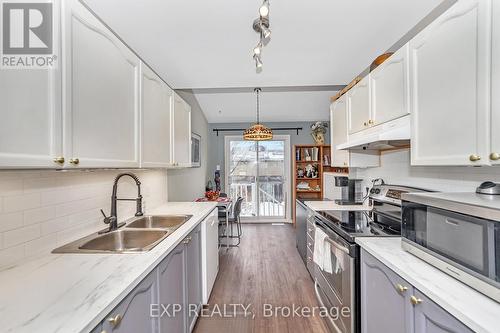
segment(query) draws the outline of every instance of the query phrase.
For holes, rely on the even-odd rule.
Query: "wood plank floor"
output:
[[[264,304],[286,307],[298,306],[305,307],[318,307],[312,280],[305,267],[295,247],[295,231],[291,225],[245,224],[243,228],[243,237],[239,247],[221,251],[220,264],[220,270],[205,313],[209,314],[214,311],[215,316],[199,318],[195,329],[196,333],[245,332],[291,332],[296,333],[312,332],[319,333],[328,331],[322,318],[318,316],[310,317],[298,317],[288,316],[285,309],[284,316],[268,317],[264,311]],[[245,311],[241,308],[228,310],[225,317],[220,316],[218,310],[223,310],[224,304],[242,304],[246,306],[251,304],[250,310],[252,314],[245,317]]]

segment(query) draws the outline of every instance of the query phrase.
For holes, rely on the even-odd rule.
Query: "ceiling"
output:
[[[205,88],[264,87],[296,87],[345,85],[368,66],[376,56],[387,50],[439,4],[442,0],[301,0],[271,0],[270,16],[272,35],[270,43],[263,50],[263,71],[257,75],[252,58],[252,50],[258,40],[251,26],[252,22],[257,16],[261,0],[246,1],[222,0],[84,0],[126,42],[175,89],[198,89],[196,96],[209,122],[251,121],[255,114],[251,88],[248,93],[236,92],[203,93]],[[288,121],[311,120],[328,118],[328,97],[335,93],[332,87],[329,93],[320,88],[317,92],[294,90],[288,92],[272,91],[262,98],[264,115],[266,107],[275,114],[268,116],[274,120],[286,115]],[[219,116],[219,109],[224,117]]]

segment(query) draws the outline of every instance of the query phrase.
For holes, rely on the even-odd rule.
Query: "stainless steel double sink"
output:
[[[104,234],[95,233],[60,247],[52,251],[54,253],[132,253],[149,251],[192,217],[192,215],[149,215],[128,220],[123,228]]]

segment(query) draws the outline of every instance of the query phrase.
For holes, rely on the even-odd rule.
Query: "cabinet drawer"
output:
[[[308,220],[307,227],[307,235],[314,240],[315,234],[315,225],[310,223]]]

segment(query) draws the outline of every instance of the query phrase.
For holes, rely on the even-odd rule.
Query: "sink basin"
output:
[[[126,228],[131,228],[152,229],[150,228],[167,229],[171,230],[177,228],[190,219],[193,215],[152,215],[142,217],[128,224]]]
[[[101,235],[88,241],[77,248],[84,250],[111,252],[135,252],[148,251],[162,240],[170,232],[161,230],[119,230]]]

